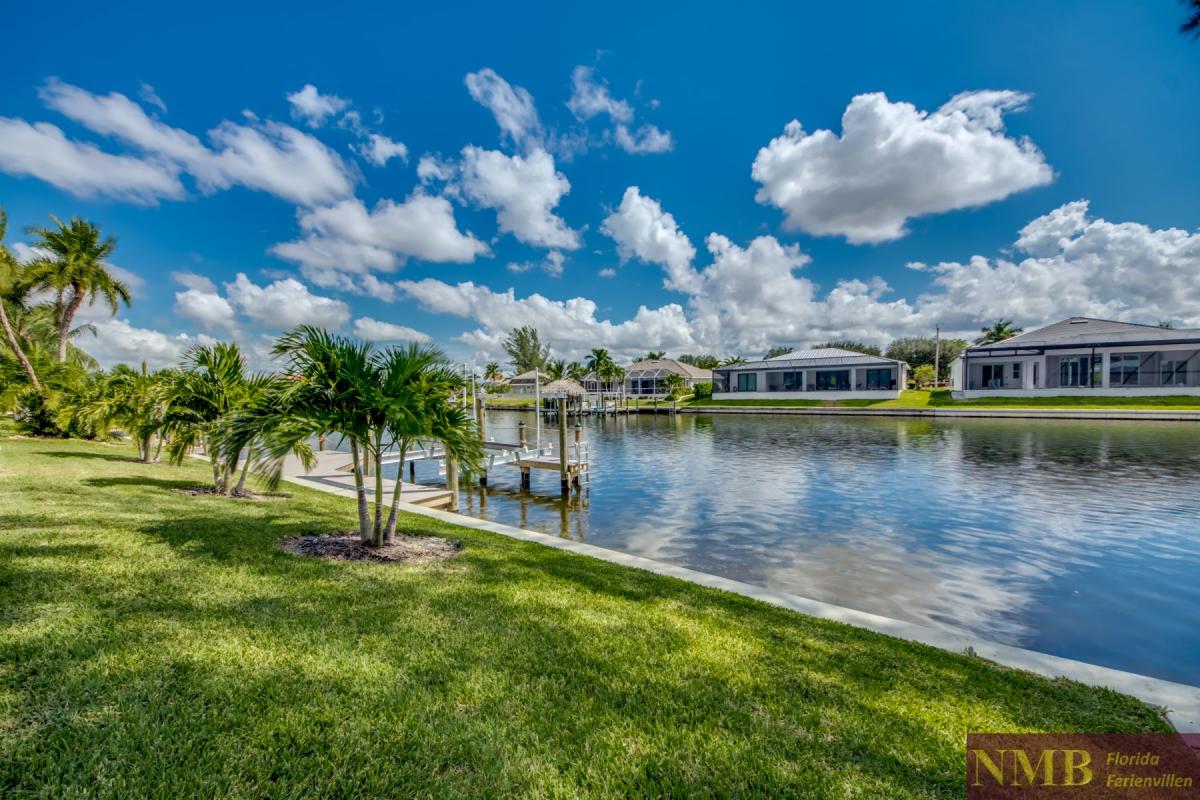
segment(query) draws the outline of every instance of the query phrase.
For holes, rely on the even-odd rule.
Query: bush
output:
[[[18,397],[14,417],[17,429],[21,434],[30,436],[63,438],[68,434],[58,425],[57,415],[42,393],[30,388],[25,391]]]
[[[936,377],[933,365],[929,364],[924,364],[915,368],[912,374],[913,382],[917,388],[923,388],[933,385]]]
[[[710,382],[700,382],[693,385],[693,399],[698,400],[711,398],[713,393],[713,384]]]

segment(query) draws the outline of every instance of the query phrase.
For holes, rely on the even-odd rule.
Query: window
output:
[[[1110,386],[1136,386],[1139,382],[1139,368],[1142,356],[1138,354],[1111,354],[1110,359],[1110,367],[1109,372]]]
[[[982,367],[982,380],[984,388],[993,389],[1003,388],[1005,383],[1004,376],[1004,364],[984,364]]]
[[[803,391],[803,373],[799,372],[786,372],[782,374],[783,382],[783,391],[794,392]]]
[[[889,367],[882,369],[870,369],[866,370],[866,381],[865,388],[869,390],[885,390],[893,388],[892,371]]]
[[[1168,361],[1163,361],[1161,367],[1161,385],[1166,386],[1187,386],[1187,361],[1181,360],[1170,360]]]
[[[748,372],[750,373],[738,373],[738,392],[752,392],[757,391],[757,373]]]
[[[1100,356],[1091,357],[1087,356],[1065,356],[1060,359],[1059,366],[1059,382],[1061,387],[1087,387],[1101,384],[1100,375],[1102,360]],[[1089,372],[1089,359],[1092,363],[1092,367]]]
[[[850,388],[850,370],[836,370],[834,371],[820,371],[816,372],[816,389],[819,391],[848,391]]]
[[[1012,364],[1012,377],[1014,381],[1021,381],[1021,363],[1017,362]]]

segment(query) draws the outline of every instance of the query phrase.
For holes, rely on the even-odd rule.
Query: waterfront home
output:
[[[528,395],[535,395],[537,384],[543,378],[539,374],[538,370],[534,369],[513,376],[507,381],[509,394]]]
[[[626,395],[638,397],[664,397],[670,392],[664,382],[668,375],[675,374],[681,377],[687,390],[691,390],[697,383],[713,382],[713,370],[704,369],[669,358],[662,358],[639,361],[625,368],[624,388]]]
[[[714,371],[714,399],[811,399],[815,400],[862,399],[894,399],[905,386],[908,365],[902,361],[836,348],[822,348],[802,351],[795,351],[771,358],[721,367]]]
[[[588,394],[602,394],[611,395],[622,393],[628,396],[647,397],[664,397],[669,391],[664,384],[664,379],[671,374],[676,374],[682,377],[686,389],[692,389],[697,383],[714,381],[712,370],[704,369],[669,358],[642,360],[624,368],[624,381],[601,381],[593,371],[584,377],[583,386]]]
[[[1200,395],[1200,329],[1177,329],[1081,317],[1075,317],[995,343],[970,347],[951,366],[951,386],[956,397],[1071,395],[1133,396],[1142,395]]]

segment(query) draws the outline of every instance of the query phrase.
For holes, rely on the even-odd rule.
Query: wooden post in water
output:
[[[415,460],[411,460],[408,465],[409,467],[409,482],[415,485]]]
[[[456,459],[451,455],[447,455],[446,459],[447,479],[447,488],[450,493],[449,511],[459,511],[459,483],[458,464]]]
[[[476,414],[477,427],[481,443],[487,441],[486,434],[486,423],[482,398],[476,398],[475,412]],[[485,463],[481,462],[481,468],[479,480],[479,486],[486,488],[488,484],[488,478],[487,469]]]
[[[567,497],[569,492],[568,452],[567,439],[567,420],[566,415],[560,407],[559,420],[559,459],[560,473],[561,493],[563,497]]]

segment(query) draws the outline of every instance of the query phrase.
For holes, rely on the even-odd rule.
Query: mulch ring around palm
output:
[[[283,499],[291,496],[283,493],[261,493],[245,491],[240,494],[223,495],[210,486],[191,486],[187,487],[176,487],[171,490],[177,493],[192,496],[222,496],[234,499],[261,501]]]
[[[398,562],[418,564],[440,561],[451,558],[461,551],[461,543],[452,540],[428,536],[396,535],[393,541],[378,547],[371,547],[363,544],[357,533],[292,536],[283,539],[280,544],[284,550],[292,554],[342,561],[366,561],[380,563],[393,563]]]

